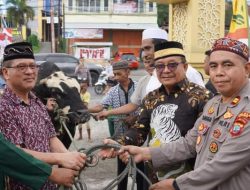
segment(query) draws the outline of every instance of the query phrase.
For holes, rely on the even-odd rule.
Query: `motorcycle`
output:
[[[108,75],[106,71],[102,71],[99,77],[97,82],[96,82],[94,86],[94,90],[96,94],[101,95],[105,89],[107,85]]]

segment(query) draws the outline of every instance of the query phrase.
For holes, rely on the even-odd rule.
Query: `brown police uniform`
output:
[[[177,141],[164,145],[159,148],[150,149],[154,167],[158,168],[163,165],[166,165],[192,157],[197,154],[197,156],[194,170],[178,177],[176,180],[177,184],[181,190],[246,190],[250,188],[250,121],[250,81],[230,103],[224,104],[221,103],[221,96],[217,95],[207,103],[201,116],[196,122],[194,128],[189,131],[185,137],[183,137]]]

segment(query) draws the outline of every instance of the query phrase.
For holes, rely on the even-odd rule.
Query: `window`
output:
[[[71,11],[73,10],[73,0],[68,0],[68,10]]]

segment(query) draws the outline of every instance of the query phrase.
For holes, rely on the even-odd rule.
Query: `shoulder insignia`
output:
[[[210,152],[215,153],[218,151],[218,144],[217,143],[213,141],[213,143],[212,141],[209,147]]]
[[[235,105],[234,106],[238,104],[240,101],[240,96],[235,97],[232,101],[231,104],[231,105]]]

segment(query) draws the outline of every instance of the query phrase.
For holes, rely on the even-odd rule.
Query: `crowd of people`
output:
[[[109,119],[110,136],[103,143],[119,144],[123,145],[119,151],[107,148],[100,151],[99,155],[104,159],[117,157],[117,176],[123,171],[130,156],[134,156],[138,168],[147,175],[153,185],[149,186],[139,173],[136,176],[137,190],[199,190],[223,190],[248,189],[250,178],[250,143],[248,139],[250,131],[249,121],[250,117],[250,88],[249,77],[250,67],[248,46],[239,41],[228,38],[221,38],[216,40],[210,50],[205,52],[204,71],[210,78],[205,85],[199,72],[187,62],[185,52],[182,44],[175,41],[168,41],[167,31],[157,28],[143,30],[142,36],[141,55],[147,74],[137,82],[130,78],[130,72],[127,61],[118,60],[112,64],[113,75],[117,84],[110,88],[99,105],[89,107],[90,95],[87,90],[91,80],[90,75],[85,67],[83,59],[76,69],[77,77],[80,83],[80,94],[83,104],[87,106],[90,113],[95,113],[98,120]],[[6,83],[0,103],[0,189],[20,190],[28,189],[55,190],[57,185],[72,186],[75,178],[83,168],[87,159],[86,154],[68,151],[57,137],[47,109],[53,107],[53,102],[44,105],[31,90],[35,87],[39,67],[35,62],[31,45],[26,42],[21,42],[7,45],[4,50],[2,65],[2,75]],[[127,178],[124,178],[118,186],[118,190],[127,190]],[[92,139],[89,124],[86,123],[89,143]],[[79,139],[82,139],[82,125],[79,125]]]

